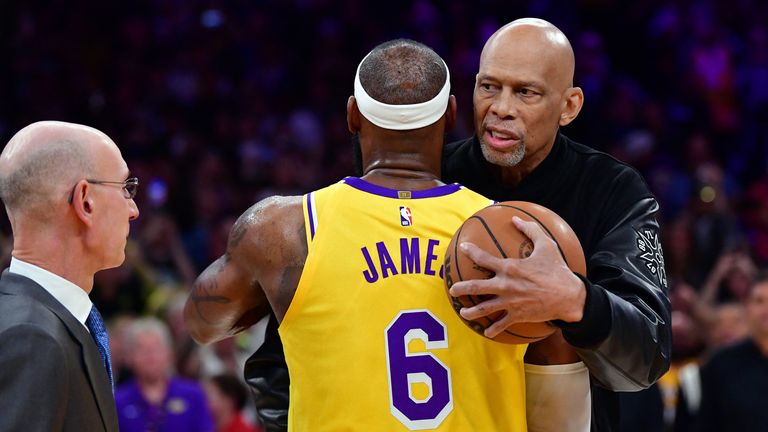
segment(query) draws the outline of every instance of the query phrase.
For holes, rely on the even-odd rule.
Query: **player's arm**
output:
[[[244,212],[230,230],[226,253],[208,266],[196,280],[185,305],[184,316],[189,333],[198,343],[210,343],[235,334],[254,323],[257,318],[268,313],[268,301],[256,277],[257,272],[254,264],[248,265],[247,259],[256,252],[249,249],[259,249],[249,237],[255,237],[260,227],[253,223],[252,219],[259,204]]]
[[[198,343],[210,343],[236,334],[254,324],[269,313],[270,305],[267,293],[279,299],[285,297],[276,291],[283,287],[275,287],[273,292],[264,292],[274,287],[269,286],[275,272],[295,261],[292,251],[296,249],[294,238],[286,239],[285,230],[293,225],[301,225],[292,231],[303,230],[303,219],[301,211],[300,197],[273,197],[262,201],[250,208],[240,216],[230,231],[226,253],[210,265],[196,280],[185,306],[184,315],[188,330]]]
[[[574,350],[564,339],[561,332],[558,331],[546,339],[529,345],[525,357],[526,409],[528,432],[586,432],[590,431],[591,405],[591,396],[589,372]]]

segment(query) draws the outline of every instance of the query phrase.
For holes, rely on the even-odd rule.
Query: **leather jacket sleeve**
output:
[[[257,415],[267,432],[287,432],[289,399],[289,388],[290,382],[288,370],[277,328],[278,324],[274,315],[270,315],[270,319],[266,329],[264,342],[246,362],[244,369],[244,377],[252,391],[255,403]]]
[[[659,208],[655,198],[647,197],[636,202],[612,220],[587,258],[589,280],[585,280],[587,295],[583,319],[577,323],[558,323],[567,341],[572,344],[589,369],[596,384],[614,391],[636,391],[649,387],[668,370],[671,349],[670,305],[668,300],[662,248],[659,239],[659,226],[654,217]]]

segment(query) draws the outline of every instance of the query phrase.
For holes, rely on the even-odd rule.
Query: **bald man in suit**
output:
[[[10,220],[14,238],[11,265],[0,276],[0,431],[118,431],[107,336],[102,319],[88,297],[97,271],[118,266],[125,260],[124,252],[130,221],[138,217],[139,212],[133,200],[138,183],[130,174],[117,146],[108,136],[90,127],[68,123],[47,121],[32,124],[19,131],[8,143],[0,156],[0,195]]]

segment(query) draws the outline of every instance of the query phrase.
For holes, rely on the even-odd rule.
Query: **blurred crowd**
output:
[[[353,173],[353,159],[344,114],[357,63],[375,44],[397,37],[410,37],[434,48],[448,63],[461,119],[449,139],[463,138],[473,133],[471,99],[480,50],[488,36],[505,22],[524,16],[545,17],[570,37],[576,54],[576,84],[586,92],[585,109],[565,131],[570,137],[628,162],[642,172],[660,202],[666,269],[673,309],[674,352],[672,371],[651,391],[627,397],[643,413],[658,412],[658,428],[688,430],[684,420],[697,413],[697,397],[680,402],[682,389],[698,386],[698,368],[716,350],[750,335],[743,304],[759,270],[768,264],[768,3],[757,0],[704,1],[532,0],[512,2],[474,0],[360,2],[351,0],[141,0],[115,3],[80,0],[29,1],[0,3],[0,143],[29,122],[46,119],[83,123],[101,129],[117,142],[133,173],[140,178],[140,218],[133,225],[124,266],[97,274],[92,298],[109,322],[120,382],[129,385],[143,363],[131,330],[147,316],[158,317],[169,328],[168,352],[163,371],[173,364],[174,376],[204,387],[217,430],[223,430],[218,396],[224,394],[242,408],[240,392],[220,389],[238,387],[244,360],[260,343],[258,330],[208,347],[197,346],[186,334],[181,314],[186,292],[197,274],[224,251],[228,230],[237,216],[259,199],[275,194],[302,194]],[[9,259],[11,241],[7,218],[1,218],[0,241],[4,266]],[[235,376],[234,385],[215,383]]]

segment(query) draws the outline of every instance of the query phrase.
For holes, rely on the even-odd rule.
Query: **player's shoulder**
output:
[[[278,222],[282,221],[286,224],[302,220],[302,196],[271,196],[260,201],[253,205],[241,214],[233,226],[233,232],[237,234],[249,232],[253,227],[269,228],[273,222]]]
[[[470,201],[484,207],[493,203],[493,201],[485,196],[467,187],[457,183],[458,189],[458,198],[465,201]]]
[[[298,255],[305,248],[303,244],[307,241],[303,238],[304,228],[304,222],[301,196],[274,196],[264,199],[255,204],[248,209],[239,217],[231,228],[228,243],[228,251],[230,255],[241,256],[246,259],[259,259],[270,258],[270,254],[278,249],[287,252],[296,250]],[[287,253],[281,256],[291,255]]]
[[[301,196],[272,196],[263,199],[255,204],[245,211],[241,217],[252,219],[255,221],[259,219],[272,216],[286,212],[294,212],[296,207],[301,207]]]

